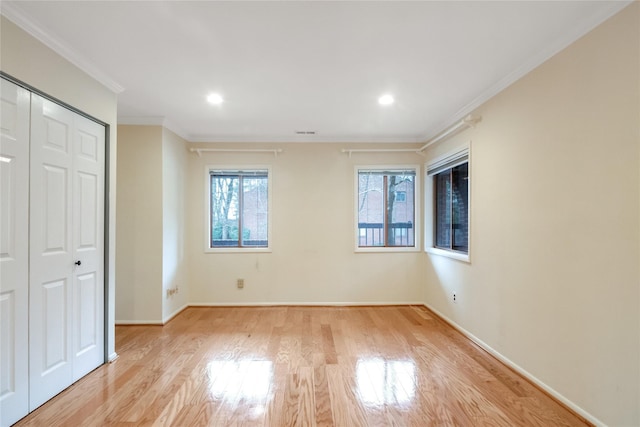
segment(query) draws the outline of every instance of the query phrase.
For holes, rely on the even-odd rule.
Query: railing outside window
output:
[[[383,223],[358,223],[359,242],[359,246],[364,247],[368,247],[385,246],[385,231]],[[402,223],[393,223],[388,225],[388,232],[390,236],[389,240],[392,246],[413,246],[413,237],[414,231],[412,222],[404,222]]]

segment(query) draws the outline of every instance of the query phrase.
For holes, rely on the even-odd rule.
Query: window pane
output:
[[[268,192],[267,177],[252,177],[244,176],[242,181],[243,183],[242,242],[242,246],[259,247],[268,247]]]
[[[211,247],[215,247],[238,246],[239,229],[238,212],[239,205],[238,196],[239,176],[232,176],[219,175],[211,177]]]
[[[452,169],[452,225],[452,241],[451,248],[459,251],[468,252],[468,163],[460,165]]]
[[[383,188],[384,176],[367,172],[359,174],[358,178],[359,182],[358,189],[358,227],[359,247],[374,246],[384,246],[385,237],[384,234],[384,193]]]
[[[359,170],[358,175],[358,247],[415,247],[415,182],[416,174],[415,170]]]
[[[443,248],[451,248],[451,170],[449,170],[435,175],[434,183],[435,187],[435,246]]]
[[[388,210],[387,215],[388,232],[387,246],[414,246],[414,188],[415,174],[408,175],[402,174],[394,174],[387,177]]]

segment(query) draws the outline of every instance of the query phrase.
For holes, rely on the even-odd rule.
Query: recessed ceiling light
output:
[[[214,105],[218,105],[222,104],[224,100],[222,96],[220,94],[216,93],[212,93],[207,96],[207,101],[212,104]]]
[[[388,94],[384,94],[378,98],[378,103],[381,105],[390,105],[394,103],[394,99],[392,95]]]

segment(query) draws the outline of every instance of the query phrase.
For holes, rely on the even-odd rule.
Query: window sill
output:
[[[430,254],[442,256],[450,258],[468,263],[471,263],[469,254],[460,252],[445,250],[437,248],[432,247],[428,247],[424,250]]]
[[[269,248],[235,248],[205,248],[205,253],[262,253],[271,253],[273,249]]]
[[[420,249],[417,247],[356,247],[354,253],[381,253],[398,252],[402,253],[403,252],[420,252]]]

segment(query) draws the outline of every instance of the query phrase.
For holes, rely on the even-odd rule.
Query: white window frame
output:
[[[204,222],[204,253],[268,253],[272,252],[273,242],[272,230],[273,204],[273,197],[272,186],[273,178],[272,167],[268,165],[206,165],[204,172],[204,211],[205,215]],[[210,172],[214,171],[263,170],[267,170],[268,196],[268,242],[267,247],[218,247],[214,248],[210,247],[211,225],[210,198],[211,185]]]
[[[471,258],[472,244],[471,235],[472,225],[471,221],[472,201],[472,184],[471,143],[449,151],[443,155],[433,159],[425,164],[425,232],[424,236],[425,248],[425,252],[430,254],[442,256],[469,263],[471,263]],[[450,159],[460,158],[465,155],[468,157],[467,162],[469,166],[468,197],[468,253],[458,251],[439,248],[435,247],[434,241],[435,229],[435,209],[434,178],[435,174],[429,174],[428,171],[439,164],[445,163]]]
[[[353,199],[354,225],[354,252],[359,253],[405,252],[421,252],[421,237],[420,222],[421,214],[420,210],[421,204],[421,169],[420,165],[412,164],[396,164],[394,165],[358,165],[354,166],[354,195]],[[404,170],[415,170],[414,191],[414,246],[410,247],[403,246],[393,247],[359,247],[359,230],[358,226],[359,220],[358,216],[359,194],[359,171],[364,170]]]

